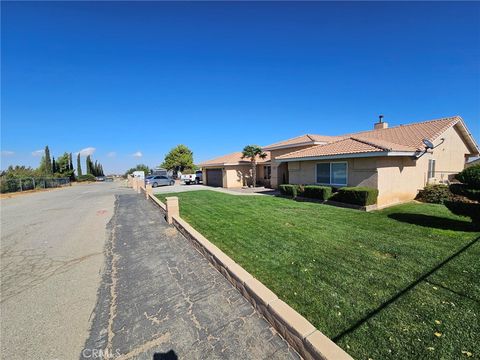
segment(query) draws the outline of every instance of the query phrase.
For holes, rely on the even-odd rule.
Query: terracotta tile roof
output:
[[[289,159],[348,154],[372,152],[384,151],[403,152],[413,152],[424,149],[423,139],[434,141],[445,131],[450,127],[461,121],[461,118],[456,116],[417,123],[382,129],[377,129],[344,135],[342,140],[323,145],[319,145],[279,156],[277,159]]]
[[[352,138],[348,138],[340,140],[334,142],[322,145],[317,145],[315,146],[276,157],[276,159],[282,160],[283,159],[292,159],[314,157],[334,155],[363,153],[385,151],[384,148]]]
[[[433,141],[438,138],[441,134],[451,126],[457,123],[462,118],[455,116],[416,123],[398,126],[390,128],[365,131],[345,135],[347,138],[352,136],[356,137],[376,139],[382,141],[386,141],[395,144],[412,148],[414,150],[420,150],[424,148],[422,141],[423,139],[427,139]]]
[[[242,159],[242,152],[237,152],[229,154],[217,158],[200,163],[199,166],[225,165],[251,164],[248,158]],[[270,161],[270,152],[266,151],[267,157],[264,159],[258,158],[256,162],[260,164]]]
[[[266,150],[279,147],[286,147],[298,145],[303,144],[313,144],[319,142],[327,143],[341,139],[341,137],[335,136],[328,136],[312,134],[307,134],[289,139],[262,147]]]

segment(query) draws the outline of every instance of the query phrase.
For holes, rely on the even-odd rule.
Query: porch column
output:
[[[281,179],[279,179],[279,167],[281,164],[274,161],[272,161],[271,166],[271,173],[270,184],[271,188],[276,189],[278,188],[278,185],[280,185]]]

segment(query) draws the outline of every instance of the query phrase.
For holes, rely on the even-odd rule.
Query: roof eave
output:
[[[378,151],[374,152],[356,153],[342,154],[330,155],[316,156],[296,158],[278,159],[279,158],[272,160],[278,163],[281,162],[303,161],[318,160],[344,159],[352,158],[375,157],[381,157],[385,156],[387,157],[408,156],[412,157],[416,155],[416,152],[404,151]]]
[[[286,145],[270,146],[262,147],[262,150],[267,151],[269,151],[283,149],[295,147],[311,145],[313,146],[316,145],[326,144],[329,142],[319,141],[307,141],[309,142],[305,142],[290,144]]]
[[[454,126],[458,124],[460,124],[461,132],[470,148],[471,152],[470,155],[472,156],[476,156],[480,154],[480,149],[473,136],[467,127],[465,123],[462,118],[458,115],[458,120],[455,124],[451,125]],[[441,137],[444,134],[440,134],[435,140]]]

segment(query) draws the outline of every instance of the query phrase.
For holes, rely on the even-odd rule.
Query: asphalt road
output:
[[[1,348],[0,359],[66,360],[75,359],[162,359],[174,352],[180,359],[298,359],[298,355],[255,310],[229,282],[180,234],[166,223],[156,205],[126,187],[124,182],[79,185],[47,192],[29,194],[1,200],[1,293],[0,300]]]
[[[104,258],[104,246],[106,238],[106,226],[113,214],[115,194],[132,191],[122,187],[123,183],[101,183],[76,186],[0,200],[1,212],[1,292],[0,300],[1,318],[1,359],[35,359],[39,360],[66,359],[78,359],[89,334],[91,315],[95,306]]]
[[[108,226],[110,233],[106,246],[106,266],[100,290],[91,333],[83,354],[83,359],[91,359],[91,354],[103,352],[118,359],[174,359],[173,354],[180,359],[299,359],[298,355],[276,332],[242,295],[175,229],[167,224],[156,205],[137,194],[122,194],[117,197],[114,215]]]

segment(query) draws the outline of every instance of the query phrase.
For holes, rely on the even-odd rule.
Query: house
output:
[[[382,207],[414,199],[419,190],[429,183],[445,183],[451,180],[453,176],[464,168],[468,158],[479,154],[479,147],[468,130],[462,118],[457,116],[391,127],[381,117],[371,130],[337,136],[303,135],[263,147],[269,158],[259,160],[257,166],[257,178],[261,183],[274,188],[283,183],[298,184],[321,184],[335,187],[350,186],[366,186],[379,189],[377,206]],[[200,164],[205,174],[205,184],[212,186],[239,187],[251,184],[251,171],[249,159],[241,159],[241,152],[220,157]]]
[[[465,167],[468,167],[480,165],[480,158],[474,158],[472,161],[472,159],[466,163]]]
[[[235,188],[252,185],[252,178],[251,163],[249,159],[243,159],[241,151],[226,155],[199,164],[203,171],[203,183],[209,186],[229,188]],[[257,183],[266,186],[270,186],[270,174],[271,168],[270,153],[266,152],[267,156],[265,159],[257,158]]]

